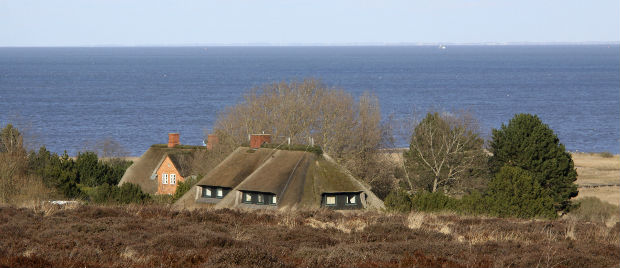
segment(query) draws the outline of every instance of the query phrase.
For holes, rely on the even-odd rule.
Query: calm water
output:
[[[606,46],[450,46],[446,51],[433,47],[213,47],[159,48],[0,48],[0,124],[11,122],[24,125],[40,144],[44,144],[52,151],[74,154],[87,144],[108,137],[118,140],[134,155],[141,155],[151,144],[167,142],[167,132],[180,132],[183,144],[201,144],[205,131],[212,128],[218,111],[240,100],[240,96],[249,89],[267,82],[315,77],[330,86],[341,87],[358,96],[365,91],[372,91],[379,97],[384,115],[393,114],[397,120],[414,109],[421,113],[431,109],[469,109],[477,116],[486,135],[517,113],[535,113],[554,129],[569,150],[620,152],[620,46]],[[400,137],[397,145],[406,146],[406,138]]]

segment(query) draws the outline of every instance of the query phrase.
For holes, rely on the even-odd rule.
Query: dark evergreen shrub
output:
[[[491,132],[493,137],[490,146],[490,150],[493,155],[490,160],[491,171],[496,174],[503,166],[508,165],[520,168],[529,172],[530,176],[545,189],[544,193],[552,198],[556,211],[567,212],[571,206],[571,198],[576,196],[578,192],[575,182],[577,174],[571,157],[552,130],[535,115],[525,114],[518,114],[506,125],[502,125],[499,130],[495,129]]]
[[[404,212],[410,212],[412,207],[410,195],[405,191],[401,189],[397,190],[393,191],[388,194],[384,201],[385,206],[389,211]]]
[[[523,169],[506,165],[497,173],[495,177],[490,183],[487,191],[488,197],[488,202],[491,214],[503,217],[508,217],[531,218],[536,217],[555,218],[557,216],[552,197],[547,193],[548,189],[543,188],[540,183],[531,173]]]
[[[191,177],[186,180],[178,183],[176,190],[173,196],[173,200],[175,201],[182,197],[183,195],[193,187],[198,180],[198,179],[194,177]]]

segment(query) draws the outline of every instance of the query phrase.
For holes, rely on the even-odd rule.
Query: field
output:
[[[177,211],[164,206],[137,206],[109,207],[78,205],[63,207],[49,205],[33,208],[0,207],[0,267],[38,267],[45,266],[68,267],[103,266],[108,267],[130,266],[143,267],[167,266],[184,267],[351,267],[504,267],[618,267],[620,260],[620,224],[609,225],[564,219],[552,221],[469,217],[446,214],[391,214],[379,212],[362,212],[342,213],[322,210],[293,212],[221,210],[203,209],[188,211]]]
[[[616,155],[606,157],[602,154],[590,153],[573,153],[572,155],[578,175],[577,183],[579,186],[579,194],[577,199],[590,196],[599,198],[603,201],[620,206],[620,156]]]

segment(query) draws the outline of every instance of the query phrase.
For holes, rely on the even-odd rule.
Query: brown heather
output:
[[[117,207],[75,205],[62,208],[51,205],[31,208],[0,207],[0,267],[128,267],[340,267],[601,267],[618,266],[620,259],[620,223],[608,228],[605,224],[570,220],[529,220],[458,216],[447,214],[391,214],[379,212],[358,212],[342,213],[323,210],[294,212],[222,210],[205,209],[189,211],[178,211],[162,206],[131,206]]]

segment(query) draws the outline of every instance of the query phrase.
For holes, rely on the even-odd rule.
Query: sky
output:
[[[594,42],[620,43],[620,0],[386,0],[148,0],[0,0],[0,46],[175,46],[213,44],[228,45],[266,44],[277,45],[314,44],[337,45],[341,44],[472,43],[567,42],[571,43]]]

